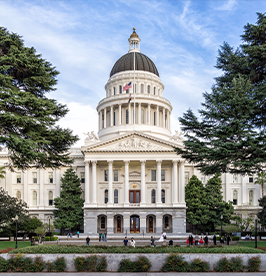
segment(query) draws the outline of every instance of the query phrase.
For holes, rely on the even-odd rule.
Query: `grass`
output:
[[[16,242],[14,241],[0,241],[0,250],[4,250],[8,248],[15,248],[15,246]],[[25,242],[18,241],[18,248],[23,248],[29,246],[30,246],[30,242],[28,241],[23,241]]]
[[[149,246],[145,247],[140,247],[132,248],[134,247],[110,246],[84,246],[62,245],[43,245],[41,246],[37,246],[18,249],[10,252],[11,254],[16,253],[41,254],[69,254],[84,253],[95,254],[99,253],[112,254],[117,254],[138,253],[142,254],[155,253],[185,253],[212,254],[225,253],[230,254],[237,253],[235,254],[258,253],[266,253],[265,251],[258,249],[241,246],[231,245],[233,246],[223,246],[193,247],[180,247],[176,246],[170,247],[166,246],[154,247],[154,248]]]
[[[237,243],[241,246],[247,247],[250,248],[255,248],[255,241],[251,240],[253,241],[240,241]],[[257,241],[257,247],[266,247],[266,241]]]

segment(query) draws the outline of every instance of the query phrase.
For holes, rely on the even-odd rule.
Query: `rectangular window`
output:
[[[37,172],[33,172],[32,175],[33,179],[33,183],[37,183]]]
[[[127,108],[126,113],[126,124],[129,124],[129,110]]]
[[[233,199],[233,205],[237,205],[237,199]]]
[[[139,190],[135,190],[133,191],[129,191],[130,204],[131,203],[140,203],[140,192]]]
[[[156,125],[156,112],[154,112],[154,125]]]
[[[115,127],[116,123],[115,125],[116,120],[115,115],[116,115],[114,111],[113,116],[113,124]]]
[[[17,183],[21,183],[21,173],[18,173],[17,176]]]
[[[156,95],[156,88],[154,86],[154,95]]]
[[[185,172],[185,185],[188,184],[189,180],[189,172]]]
[[[80,173],[81,183],[85,183],[85,172],[82,172]]]
[[[119,88],[119,92],[121,95],[122,91],[122,86],[120,84]]]
[[[114,86],[113,91],[115,96],[116,94],[116,90]]]
[[[150,95],[150,87],[149,84],[147,88],[149,88],[147,90],[149,91],[147,91]]]
[[[253,177],[251,176],[249,176],[249,183],[253,183]]]
[[[108,170],[104,170],[104,181],[108,181]]]
[[[118,181],[118,170],[114,170],[114,181]]]
[[[156,170],[151,170],[151,181],[156,181]]]
[[[235,174],[233,174],[233,183],[237,183],[237,175]]]
[[[161,181],[165,181],[165,170],[161,170]]]
[[[53,172],[50,172],[48,173],[49,183],[51,183],[52,185],[53,181]]]

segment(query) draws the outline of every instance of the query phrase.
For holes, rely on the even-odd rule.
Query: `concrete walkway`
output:
[[[93,276],[97,276],[101,275],[106,276],[115,276],[113,275],[126,276],[174,276],[172,275],[184,276],[227,276],[231,275],[236,276],[266,276],[266,272],[259,272],[245,273],[247,272],[239,273],[219,273],[215,272],[201,273],[200,272],[194,273],[162,273],[160,272],[130,273],[106,272],[84,272],[68,273],[64,273],[60,272],[59,275],[62,276],[86,276],[88,275]],[[37,272],[39,273],[0,273],[0,276],[32,276],[36,276],[36,274],[44,276],[58,276],[58,273]]]

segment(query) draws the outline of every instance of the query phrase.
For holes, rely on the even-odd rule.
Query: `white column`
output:
[[[101,129],[101,122],[100,118],[102,117],[100,117],[101,115],[99,111],[98,113],[98,131],[102,130]]]
[[[97,205],[96,196],[97,190],[96,175],[96,168],[97,160],[93,160],[91,161],[92,163],[92,200],[91,205]]]
[[[146,189],[145,185],[146,187],[145,178],[145,164],[146,160],[140,160],[141,166],[141,199],[140,206],[146,206],[145,189]]]
[[[173,205],[176,205],[178,203],[178,199],[177,194],[178,196],[177,186],[178,188],[177,183],[177,162],[178,162],[177,160],[173,160],[172,162],[173,164],[173,168],[172,166],[173,172],[173,180],[172,184],[173,200]]]
[[[181,203],[185,203],[185,183],[184,166],[184,161],[181,160],[180,162],[179,169],[179,202]]]
[[[171,130],[171,112],[169,110],[169,130]]]
[[[165,108],[163,108],[163,128],[165,128]]]
[[[43,169],[39,169],[39,195],[40,193],[39,198],[39,207],[43,207],[44,205],[44,173]]]
[[[104,109],[104,128],[106,128],[106,116],[107,118],[106,113],[106,106]]]
[[[100,122],[99,120],[100,127],[100,131],[102,128],[102,109],[100,112]]]
[[[127,160],[124,160],[125,171],[124,184],[124,206],[129,206],[129,162],[131,161]]]
[[[113,180],[113,160],[107,160],[108,164],[108,206],[113,206],[113,186],[112,188]]]
[[[121,110],[121,104],[119,104],[119,125],[121,125],[121,117],[122,119]]]
[[[6,167],[5,180],[5,189],[7,193],[11,196],[12,196],[12,192],[11,194],[12,188],[12,174],[10,170],[9,171],[8,167]]]
[[[111,106],[110,115],[110,126],[113,126],[113,106]]]
[[[150,125],[150,104],[148,104],[148,113],[147,124]]]
[[[128,119],[130,125],[131,123],[131,105],[129,102],[128,107]]]
[[[89,182],[90,178],[89,171],[90,163],[89,161],[85,161],[85,205],[89,204],[90,202],[90,187]]]
[[[56,185],[55,190],[55,197],[59,197],[60,195],[60,169],[56,169],[55,176]]]
[[[224,199],[227,203],[230,199],[230,175],[231,174],[227,173],[225,175],[225,194]]]
[[[170,119],[168,118],[170,118],[169,114],[170,114],[169,110],[167,108],[167,126],[166,127],[169,131],[170,127],[169,128],[170,125]]]
[[[157,104],[156,113],[156,126],[159,126],[159,107]]]
[[[28,202],[28,171],[25,171],[23,174],[24,177],[23,182],[23,199],[27,204]]]
[[[162,205],[161,196],[161,166],[162,160],[156,160],[157,164],[157,195],[156,206],[160,206]]]
[[[138,124],[141,124],[141,103],[139,103],[138,108]]]
[[[246,188],[247,176],[242,176],[242,205],[244,205],[248,204],[247,199]]]

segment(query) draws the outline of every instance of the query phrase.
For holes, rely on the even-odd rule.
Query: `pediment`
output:
[[[133,133],[118,137],[114,139],[111,139],[107,141],[100,142],[91,146],[86,147],[86,149],[81,149],[86,152],[174,152],[174,148],[175,144],[158,138],[142,134]]]

